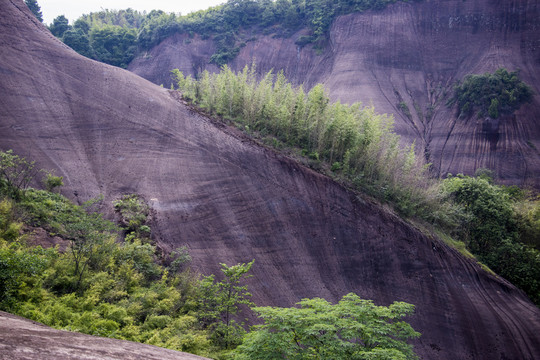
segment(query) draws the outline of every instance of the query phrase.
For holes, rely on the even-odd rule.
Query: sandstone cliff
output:
[[[438,175],[445,176],[448,172],[472,174],[477,168],[486,167],[494,170],[504,183],[540,186],[540,52],[540,29],[537,22],[540,17],[540,2],[536,0],[455,0],[445,1],[439,0],[393,4],[385,10],[342,16],[335,21],[330,33],[330,42],[322,54],[318,55],[309,47],[300,48],[293,43],[301,32],[288,39],[258,36],[256,41],[249,41],[230,66],[237,70],[255,60],[261,72],[283,69],[291,81],[311,86],[319,82],[324,83],[334,99],[349,103],[358,101],[374,105],[379,112],[395,114],[397,132],[408,142],[416,141],[418,148],[423,150]],[[534,88],[536,94],[533,103],[524,106],[513,115],[496,120],[481,118],[456,120],[456,109],[449,109],[445,104],[455,82],[470,73],[492,72],[501,66],[511,70],[521,69],[521,78]],[[144,56],[135,60],[129,65],[130,70],[158,84],[171,85],[169,71],[175,67],[192,76],[203,69],[217,71],[216,66],[207,64],[214,49],[212,41],[195,38],[190,42],[182,35],[176,35],[164,41]],[[410,115],[397,105],[403,102],[407,105]]]
[[[125,193],[138,193],[145,197],[156,211],[156,222],[152,227],[160,246],[166,250],[186,244],[197,268],[205,273],[219,273],[219,262],[230,264],[255,259],[250,288],[257,304],[289,306],[305,297],[323,297],[334,302],[350,291],[383,305],[399,300],[416,304],[416,314],[408,320],[423,335],[415,344],[416,351],[425,359],[540,359],[540,310],[512,285],[483,271],[474,263],[435,239],[424,235],[378,205],[345,189],[331,180],[256,144],[235,131],[219,125],[191,110],[175,98],[175,93],[161,88],[129,72],[89,60],[68,49],[35,20],[21,0],[0,0],[0,47],[2,56],[0,86],[0,147],[37,161],[38,167],[56,170],[56,174],[64,177],[63,193],[78,202],[103,193],[106,211],[111,209],[111,200]]]

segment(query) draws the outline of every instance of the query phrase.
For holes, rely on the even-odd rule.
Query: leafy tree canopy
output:
[[[460,112],[460,116],[470,116],[475,112],[481,116],[488,116],[492,118],[497,118],[503,114],[510,114],[519,108],[523,104],[531,101],[533,94],[531,87],[519,79],[519,71],[510,72],[504,68],[500,68],[493,73],[487,73],[479,75],[468,75],[454,87],[454,96],[449,100],[448,105],[456,103]]]
[[[466,241],[468,248],[482,261],[492,269],[525,291],[534,303],[540,304],[540,252],[534,246],[538,246],[540,233],[540,223],[537,218],[540,211],[540,205],[538,201],[524,199],[524,194],[513,187],[507,187],[495,185],[485,172],[479,172],[479,176],[471,177],[462,175],[450,176],[443,181],[443,192],[449,196],[461,206],[462,216],[462,222],[459,228],[459,236]]]
[[[38,0],[25,0],[25,3],[32,12],[37,19],[41,22],[43,22],[43,18],[42,14],[41,9],[37,1]]]
[[[337,16],[354,12],[383,9],[389,4],[404,0],[268,0],[230,0],[221,5],[182,16],[174,13],[166,13],[160,10],[154,10],[149,13],[136,11],[132,9],[120,10],[105,10],[84,15],[75,22],[74,27],[79,28],[87,35],[93,30],[109,26],[116,26],[122,28],[135,29],[137,52],[147,51],[175,33],[186,33],[191,36],[196,33],[205,38],[212,38],[216,45],[216,51],[210,61],[221,66],[234,58],[247,41],[251,40],[253,33],[272,34],[276,36],[290,36],[301,28],[309,28],[310,34],[297,40],[297,44],[302,46],[313,43],[322,50],[331,25]],[[94,59],[118,66],[123,66],[136,55],[131,53],[123,60],[117,61],[115,56],[101,56],[97,51],[93,52],[78,46],[75,50],[86,56],[91,55]],[[251,28],[249,38],[241,34],[241,28]],[[115,46],[126,49],[134,44],[122,45],[117,38]],[[61,38],[64,32],[55,28],[54,34]],[[90,39],[90,48],[95,47]]]
[[[355,294],[351,293],[345,296],[335,306],[321,298],[305,299],[298,303],[299,307],[286,308],[272,307],[259,307],[253,308],[265,322],[255,328],[245,336],[244,343],[235,350],[235,359],[241,360],[274,359],[326,359],[343,360],[366,359],[417,359],[411,346],[405,341],[421,336],[408,324],[400,319],[413,313],[414,306],[404,302],[395,302],[387,307],[374,305],[372,301],[362,299]]]
[[[54,19],[52,24],[48,27],[53,35],[61,39],[65,32],[71,29],[71,26],[69,25],[69,21],[64,15],[60,15]]]

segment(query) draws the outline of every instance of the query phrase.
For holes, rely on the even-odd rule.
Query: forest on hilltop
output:
[[[309,33],[297,39],[296,43],[300,46],[312,44],[321,51],[324,47],[330,27],[334,19],[339,15],[370,10],[382,10],[389,4],[405,0],[276,0],[229,0],[222,5],[184,15],[155,10],[149,13],[141,12],[132,9],[120,10],[104,10],[81,16],[71,26],[64,15],[57,16],[49,27],[53,34],[80,54],[115,66],[126,67],[134,57],[149,50],[166,38],[178,33],[197,34],[203,38],[212,38],[216,45],[216,50],[211,58],[211,62],[221,66],[234,58],[247,41],[252,41],[257,34],[271,34],[278,37],[288,37],[302,28],[309,28]],[[249,36],[242,33],[241,29],[252,29]]]

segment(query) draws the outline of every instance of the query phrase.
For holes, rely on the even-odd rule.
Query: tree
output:
[[[140,238],[149,238],[151,229],[147,224],[148,218],[150,215],[150,208],[143,199],[136,194],[131,194],[129,195],[125,195],[121,198],[113,202],[114,208],[121,218],[120,221],[126,232]]]
[[[22,191],[27,188],[30,183],[34,178],[36,174],[35,163],[34,161],[28,161],[24,158],[14,154],[12,150],[0,151],[0,190],[4,191],[6,194],[12,197],[19,197]]]
[[[467,75],[464,79],[455,86],[453,95],[446,104],[450,106],[457,103],[460,117],[468,117],[472,115],[475,109],[480,116],[488,115],[493,118],[497,118],[503,114],[511,114],[523,104],[531,101],[534,93],[531,87],[519,79],[519,71],[510,72],[504,68],[499,68],[494,73],[476,74]]]
[[[330,359],[339,360],[362,359],[417,359],[411,346],[405,341],[421,336],[410,325],[400,319],[414,312],[414,305],[403,302],[395,302],[387,307],[374,305],[372,301],[362,299],[355,294],[351,293],[344,296],[340,302],[334,305],[321,298],[305,299],[298,303],[299,307],[284,308],[274,307],[257,307],[253,309],[264,319],[264,324],[256,326],[245,336],[244,341],[235,351],[235,359]]]
[[[25,0],[25,3],[35,16],[40,22],[43,22],[43,18],[40,6],[38,5],[37,0]]]
[[[94,213],[80,218],[75,221],[65,224],[68,239],[70,240],[70,250],[74,263],[74,272],[76,279],[75,290],[82,291],[81,285],[85,274],[92,263],[97,261],[104,251],[104,246],[107,235],[106,233],[108,224],[102,220],[101,214]]]
[[[90,45],[94,53],[96,59],[111,65],[125,68],[130,61],[134,58],[137,44],[137,34],[136,30],[125,27],[110,25],[105,25],[101,27],[93,27],[89,33]]]
[[[250,276],[246,275],[252,267],[254,260],[248,263],[241,263],[229,267],[225,264],[221,263],[221,270],[226,277],[221,281],[215,284],[214,275],[207,276],[201,282],[201,292],[199,297],[200,305],[200,311],[199,316],[202,323],[213,330],[213,340],[220,348],[227,349],[239,344],[245,332],[240,324],[233,320],[233,316],[239,313],[241,304],[249,305],[253,305],[249,298],[251,295],[247,290],[247,285],[241,285],[242,280]]]
[[[51,251],[44,250],[40,247],[36,247],[32,249],[28,249],[18,241],[16,240],[7,244],[0,242],[0,309],[11,311],[17,306],[17,295],[18,290],[24,283],[25,278],[29,276],[32,277],[42,273],[46,267],[47,263],[46,257],[42,256],[47,253],[51,253]]]
[[[66,31],[70,30],[71,28],[70,24],[69,26],[69,21],[64,15],[60,15],[54,19],[52,24],[49,27],[49,29],[54,36],[61,39]]]
[[[74,28],[64,32],[62,40],[67,45],[80,54],[87,57],[91,58],[93,57],[93,53],[88,36],[84,32],[81,28]]]
[[[461,227],[464,232],[464,237],[468,236],[468,247],[473,253],[483,257],[499,246],[502,239],[517,239],[517,224],[515,218],[511,199],[500,187],[491,184],[485,176],[475,178],[460,174],[456,176],[449,176],[443,183],[443,192],[452,197],[455,202],[462,205],[466,213]]]
[[[540,254],[538,250],[526,245],[529,239],[525,239],[520,237],[531,235],[529,226],[534,225],[525,219],[517,210],[516,198],[520,196],[513,187],[507,188],[493,184],[486,170],[482,169],[477,172],[477,177],[471,177],[460,174],[454,177],[450,175],[443,183],[443,191],[462,207],[462,223],[459,230],[469,250],[494,271],[525,291],[536,304],[540,304]],[[526,206],[526,202],[521,201],[522,206]]]

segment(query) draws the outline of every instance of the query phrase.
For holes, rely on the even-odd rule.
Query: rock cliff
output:
[[[331,27],[328,47],[318,56],[310,46],[300,48],[293,43],[303,32],[298,33],[290,38],[274,38],[270,36],[257,36],[257,40],[248,42],[230,66],[237,70],[255,60],[260,72],[283,69],[290,80],[310,86],[320,82],[325,84],[333,99],[349,103],[358,101],[374,105],[378,112],[392,113],[396,120],[396,129],[406,142],[415,141],[418,148],[424,150],[427,158],[438,175],[445,176],[447,172],[473,174],[477,168],[486,167],[494,170],[503,183],[540,186],[540,30],[537,23],[540,16],[540,3],[536,0],[437,0],[394,4],[382,11],[373,11],[339,17]],[[500,67],[521,71],[520,76],[533,87],[536,94],[532,103],[524,106],[513,115],[496,120],[485,118],[457,119],[456,108],[450,109],[445,105],[456,81],[471,73],[493,72]],[[216,66],[207,64],[214,49],[212,41],[196,38],[189,41],[182,35],[175,35],[154,48],[146,56],[134,60],[129,66],[130,70],[158,84],[170,85],[169,71],[175,67],[192,76],[203,69],[217,71]],[[403,111],[399,103],[405,104],[409,111]]]
[[[540,359],[540,311],[518,290],[503,279],[488,274],[476,264],[434,238],[426,236],[371,200],[350,192],[335,182],[253,142],[234,130],[215,123],[184,105],[175,93],[159,87],[130,72],[92,61],[76,54],[53,37],[32,15],[21,0],[0,0],[0,94],[0,149],[11,149],[64,177],[63,193],[76,201],[84,201],[100,194],[104,195],[104,211],[111,211],[111,200],[127,193],[139,193],[154,207],[156,220],[152,227],[159,245],[166,250],[187,244],[196,268],[205,273],[219,273],[219,262],[230,264],[255,260],[250,287],[256,304],[290,306],[304,297],[323,297],[334,302],[350,291],[384,306],[396,300],[416,304],[416,314],[408,320],[422,336],[415,344],[415,350],[424,359]]]

